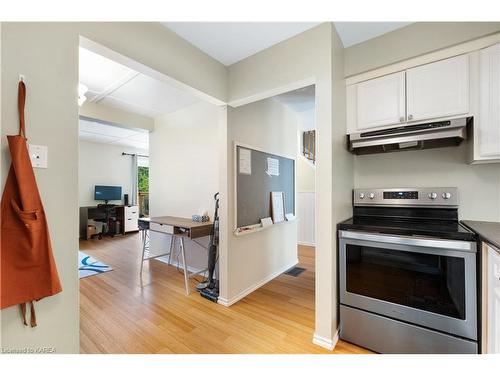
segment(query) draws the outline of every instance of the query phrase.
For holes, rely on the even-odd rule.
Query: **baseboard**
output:
[[[218,303],[224,306],[228,307],[232,305],[245,297],[251,293],[264,285],[275,278],[291,268],[292,268],[298,264],[298,258],[294,262],[284,267],[272,274],[242,291],[235,296],[231,298],[225,298],[219,297]]]
[[[333,339],[326,338],[318,335],[316,333],[314,334],[312,342],[317,345],[322,347],[328,350],[333,351],[338,341],[339,337],[339,332],[337,331],[334,336]]]
[[[315,243],[302,241],[299,241],[297,242],[299,246],[300,245],[314,247],[316,246]]]

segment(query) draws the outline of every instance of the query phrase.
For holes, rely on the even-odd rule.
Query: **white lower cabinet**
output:
[[[124,231],[125,233],[139,230],[138,224],[139,212],[139,207],[137,206],[125,206],[124,209]]]
[[[488,309],[486,326],[487,324],[487,353],[500,353],[500,252],[489,245],[487,245],[488,263],[488,274],[487,279],[488,299],[487,303]]]

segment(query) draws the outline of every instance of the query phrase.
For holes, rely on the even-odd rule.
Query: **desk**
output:
[[[129,206],[119,205],[113,205],[108,207],[100,206],[86,206],[80,207],[80,232],[80,239],[87,240],[87,230],[88,220],[92,219],[100,221],[105,221],[106,217],[109,217],[120,222],[120,229],[118,233],[114,233],[114,230],[110,230],[112,234],[124,234],[129,232],[138,231],[137,221],[139,217],[139,207],[136,205]]]
[[[189,295],[190,291],[188,279],[196,275],[205,272],[207,269],[197,272],[189,273],[187,269],[186,258],[185,253],[184,238],[188,238],[194,240],[201,237],[209,236],[213,234],[213,222],[194,222],[190,219],[170,216],[159,216],[161,217],[144,218],[140,218],[140,227],[151,231],[167,234],[171,236],[170,241],[169,251],[165,253],[145,258],[144,255],[149,252],[147,237],[145,233],[143,236],[143,258],[141,264],[141,276],[142,274],[142,267],[144,260],[152,259],[167,255],[169,256],[168,263],[170,264],[171,255],[174,247],[174,240],[180,239],[180,247],[183,265],[186,294]],[[201,246],[198,242],[194,242]]]

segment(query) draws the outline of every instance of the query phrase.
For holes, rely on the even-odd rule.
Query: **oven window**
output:
[[[346,244],[346,288],[348,292],[426,311],[460,319],[465,319],[465,259],[432,254],[425,254],[381,248]]]

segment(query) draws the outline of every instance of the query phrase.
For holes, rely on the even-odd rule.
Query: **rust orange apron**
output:
[[[24,83],[20,81],[18,89],[18,105],[20,125],[19,135],[7,136],[12,162],[6,182],[1,202],[1,238],[0,267],[1,272],[0,303],[0,309],[19,304],[23,322],[26,326],[26,303],[31,305],[31,316],[30,323],[32,327],[36,326],[36,320],[33,302],[60,292],[61,287],[52,253],[49,233],[45,213],[36,182],[27,147],[25,132],[24,110],[26,91]]]

